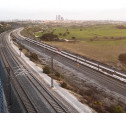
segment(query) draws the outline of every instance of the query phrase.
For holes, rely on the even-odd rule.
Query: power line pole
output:
[[[77,66],[77,70],[79,70],[79,64],[78,59],[78,55],[76,55],[76,60]]]
[[[11,94],[11,79],[10,68],[8,67],[6,67],[6,69],[8,73],[8,87],[9,99],[9,105],[13,104],[12,103]]]
[[[44,48],[44,56],[45,54],[45,44],[43,40]]]
[[[52,78],[53,74],[53,56],[51,56],[51,72],[52,70],[51,74],[52,72],[51,81],[51,88],[53,88],[54,87],[53,82],[53,76]]]

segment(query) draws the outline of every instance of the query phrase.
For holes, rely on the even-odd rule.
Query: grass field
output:
[[[37,32],[34,34],[41,37],[44,33],[47,33],[54,32],[52,33],[58,35],[59,38],[62,38],[70,40],[73,38],[71,37],[76,37],[76,40],[78,41],[72,42],[46,42],[59,48],[60,49],[68,50],[86,57],[102,62],[121,69],[125,69],[126,71],[126,66],[123,64],[118,60],[118,56],[122,53],[126,53],[126,29],[121,29],[117,28],[117,25],[93,25],[95,26],[83,27],[68,27],[70,28],[62,27],[56,27],[50,28],[46,30],[43,32]],[[65,32],[65,36],[64,34]],[[70,33],[67,33],[68,32]]]
[[[71,39],[72,36],[77,37],[75,38],[80,41],[75,42],[46,42],[52,45],[59,47],[57,48],[68,50],[81,55],[107,64],[121,69],[125,69],[125,66],[121,64],[119,60],[118,61],[118,56],[122,53],[126,53],[126,29],[119,29],[118,30],[117,25],[95,25],[97,26],[92,26],[84,28],[69,28],[68,30],[70,33],[70,34],[66,36],[62,36],[61,38]],[[64,33],[66,32],[66,28],[55,28],[54,34]],[[96,39],[92,41],[89,40],[92,39]],[[79,30],[81,29],[81,31]],[[96,37],[98,38],[95,38]],[[121,38],[122,37],[124,38]]]
[[[119,68],[120,67],[120,63],[118,59],[118,57],[121,53],[125,53],[126,51],[126,39],[125,41],[121,41],[114,43],[116,42],[109,43],[108,41],[108,44],[106,40],[106,42],[99,43],[101,42],[94,42],[90,43],[83,41],[74,43],[62,42],[46,42],[57,47],[61,49],[62,50],[67,50],[71,51],[75,53],[77,53],[83,56],[85,56],[89,58],[94,59],[101,62],[114,66]],[[117,43],[119,44],[116,44]]]
[[[72,37],[76,37],[76,39],[81,40],[88,40],[94,38],[98,37],[96,38],[100,39],[99,38],[107,39],[111,39],[115,37],[115,38],[124,37],[126,38],[126,29],[119,29],[118,30],[117,25],[94,25],[96,26],[82,27],[71,27],[67,28],[63,27],[57,27],[51,28],[47,30],[44,32],[40,32],[36,33],[36,35],[41,37],[44,33],[51,32],[52,32],[57,35],[59,36],[59,38],[71,39]],[[70,33],[67,33],[68,32]]]

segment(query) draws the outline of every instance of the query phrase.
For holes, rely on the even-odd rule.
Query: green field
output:
[[[83,27],[68,27],[70,28],[62,27],[58,27],[48,28],[50,29],[43,31],[45,32],[40,32],[36,33],[36,36],[40,36],[40,37],[44,34],[50,32],[48,33],[53,32],[53,34],[59,35],[58,36],[59,38],[68,39],[72,39],[72,37],[76,37],[77,40],[87,40],[91,39],[104,40],[110,40],[122,38],[126,38],[126,29],[121,29],[117,28],[117,25],[93,25],[95,26]],[[67,33],[68,32],[70,33]]]
[[[33,35],[34,34],[37,36],[41,37],[44,34],[54,32],[52,33],[58,35],[59,38],[67,39],[72,41],[68,42],[60,42],[56,41],[54,42],[50,41],[50,42],[47,41],[46,43],[50,44],[57,47],[62,50],[67,50],[81,55],[107,64],[121,69],[125,69],[126,71],[126,65],[125,65],[118,60],[119,55],[123,53],[126,53],[126,28],[121,29],[116,26],[120,26],[118,25],[113,25],[111,24],[107,25],[96,25],[85,27],[80,27],[76,26],[70,27],[55,27],[49,28],[45,30],[38,31],[33,33],[31,29],[24,30],[25,36],[28,36],[29,34]],[[72,39],[72,37],[76,37],[75,39]],[[62,35],[65,33],[67,35]],[[35,38],[38,39],[40,38]],[[76,40],[74,41],[72,40]],[[125,28],[125,25],[124,26]],[[70,33],[67,33],[68,32]]]

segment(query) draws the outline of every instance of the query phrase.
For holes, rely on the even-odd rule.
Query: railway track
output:
[[[65,105],[62,105],[49,91],[42,85],[43,84],[39,82],[31,72],[30,75],[27,76],[28,78],[34,85],[41,93],[50,104],[58,113],[68,112],[68,110],[63,106]],[[28,68],[24,66],[24,68],[28,71],[30,70]],[[18,65],[23,65],[20,61],[20,64]]]
[[[99,63],[90,61],[91,60],[80,58],[82,57],[78,57],[75,55],[64,51],[60,51],[59,55],[58,53],[57,55],[57,48],[54,47],[50,45],[43,43],[41,43],[32,39],[24,37],[25,38],[20,37],[16,32],[13,33],[17,35],[14,37],[18,39],[16,40],[21,40],[20,44],[22,44],[31,51],[33,51],[42,56],[43,52],[46,53],[47,56],[51,56],[52,54],[56,55],[55,60],[62,63],[63,64],[73,69],[78,71],[87,76],[95,80],[103,86],[104,86],[108,89],[124,96],[125,98],[126,92],[126,74],[117,70],[107,67]],[[79,78],[83,79],[83,76],[79,76]],[[79,68],[77,68],[77,64],[79,64]]]
[[[5,67],[9,67],[11,72],[12,72],[10,76],[10,74],[8,74],[10,79],[11,79],[12,82],[14,87],[15,87],[16,90],[20,98],[20,99],[22,102],[25,108],[28,113],[39,113],[37,109],[33,104],[29,97],[26,93],[23,87],[20,83],[18,79],[17,79],[13,73],[14,73],[13,70],[12,65],[10,65],[10,61],[9,63],[6,53],[5,55],[5,51],[6,51],[4,47],[4,50],[2,46],[1,51],[1,56],[3,63]]]
[[[60,51],[59,54],[60,55],[69,59],[73,61],[79,63],[77,64],[83,65],[94,70],[104,74],[108,76],[118,80],[122,82],[126,83],[126,73],[122,72],[118,71],[120,70],[109,68],[111,67],[107,67],[103,65],[100,63],[91,61],[86,58],[85,59],[75,55],[67,52],[65,51]],[[21,36],[21,34],[19,37],[19,30],[17,34],[17,30],[13,32],[14,36],[18,39],[16,40],[25,40],[22,42],[28,41],[30,43],[34,44],[36,46],[43,48],[56,54],[58,53],[58,49],[50,45],[40,42],[37,41],[26,37]]]
[[[126,83],[126,74],[124,73],[122,73],[114,69],[114,70],[112,69],[99,64],[100,63],[95,63],[90,61],[86,59],[84,59],[80,57],[78,57],[74,55],[64,51],[60,51],[59,55],[64,56],[62,57],[66,57],[66,58],[78,63],[79,64],[83,65],[87,67],[102,73],[115,79],[122,81],[122,82]],[[47,44],[43,43],[41,43],[39,42],[29,38],[27,38],[23,39],[33,44],[48,50],[49,51],[50,51],[56,54],[58,53],[58,49]]]
[[[29,83],[32,83],[37,90],[44,98],[46,100],[56,113],[67,113],[69,112],[67,108],[59,102],[59,100],[54,97],[40,82],[36,79],[32,73],[27,74],[29,73],[27,73],[26,78],[27,79],[31,82]],[[15,67],[23,65],[21,61],[18,59],[13,50],[11,50],[11,47],[7,47],[7,48],[3,50],[7,52],[6,53],[8,53],[9,58],[6,57],[6,60],[10,59],[9,61],[14,62],[16,62],[13,64],[15,64],[14,66],[10,65],[10,64],[9,62],[10,67]],[[18,81],[18,83],[20,83],[21,88],[24,89],[24,94],[26,94],[30,101],[29,103],[32,102],[33,108],[35,108],[38,113],[40,112],[38,109],[37,105],[34,104],[34,101],[30,95],[22,84],[23,84],[23,80],[22,82],[20,79],[16,81]],[[29,71],[27,67],[23,66],[23,68],[27,70],[28,71]],[[7,40],[6,41],[4,40],[5,45],[9,44],[6,42]],[[23,101],[23,102],[28,103],[28,102]],[[5,54],[5,53],[1,52],[4,54]],[[2,56],[4,57],[6,55]],[[29,112],[31,113],[30,110]],[[11,59],[10,58],[11,55]],[[23,95],[22,97],[24,97]],[[26,105],[27,107],[27,104]]]

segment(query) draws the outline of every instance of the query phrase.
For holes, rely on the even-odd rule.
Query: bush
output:
[[[114,106],[113,109],[114,113],[123,113],[122,107],[118,105],[119,106]]]
[[[94,90],[93,89],[89,89],[85,91],[84,94],[88,96],[93,96],[94,94]]]
[[[123,113],[122,107],[119,105],[112,105],[112,106],[108,108],[108,111],[112,113]]]
[[[60,36],[62,36],[62,33],[59,33]]]
[[[30,56],[30,60],[32,60],[33,62],[33,60],[37,61],[38,59],[38,57],[36,53],[31,53]]]
[[[100,101],[97,103],[101,106],[102,106],[102,102]]]
[[[99,113],[106,113],[101,106],[97,105],[93,105],[93,108]],[[110,111],[110,113],[111,113],[111,112]]]
[[[124,54],[120,54],[118,58],[120,61],[126,64],[126,53],[122,53]]]
[[[56,72],[55,75],[55,76],[60,77],[60,73]]]
[[[65,32],[68,34],[70,34],[70,32]]]
[[[21,52],[24,48],[24,46],[20,45],[19,48],[19,49]]]
[[[61,75],[61,78],[64,79],[64,77],[65,76]]]
[[[116,27],[119,29],[126,29],[126,27],[124,25],[120,25]]]
[[[66,33],[64,33],[63,36],[66,36]]]
[[[24,50],[22,49],[24,48],[19,48],[20,51]]]
[[[94,39],[90,39],[90,41],[94,41]]]
[[[58,41],[59,40],[58,36],[52,33],[46,33],[41,37],[40,38],[41,40],[46,41]]]
[[[67,83],[63,82],[62,84],[61,82],[61,87],[66,88],[67,88]]]
[[[21,52],[24,48],[24,46],[22,45],[21,46],[20,44],[19,49]]]
[[[79,93],[82,97],[84,94],[84,93],[83,89],[79,89]]]
[[[76,40],[76,37],[72,37],[72,40]]]
[[[43,73],[48,74],[50,74],[50,68],[47,66],[46,65],[43,69]]]

